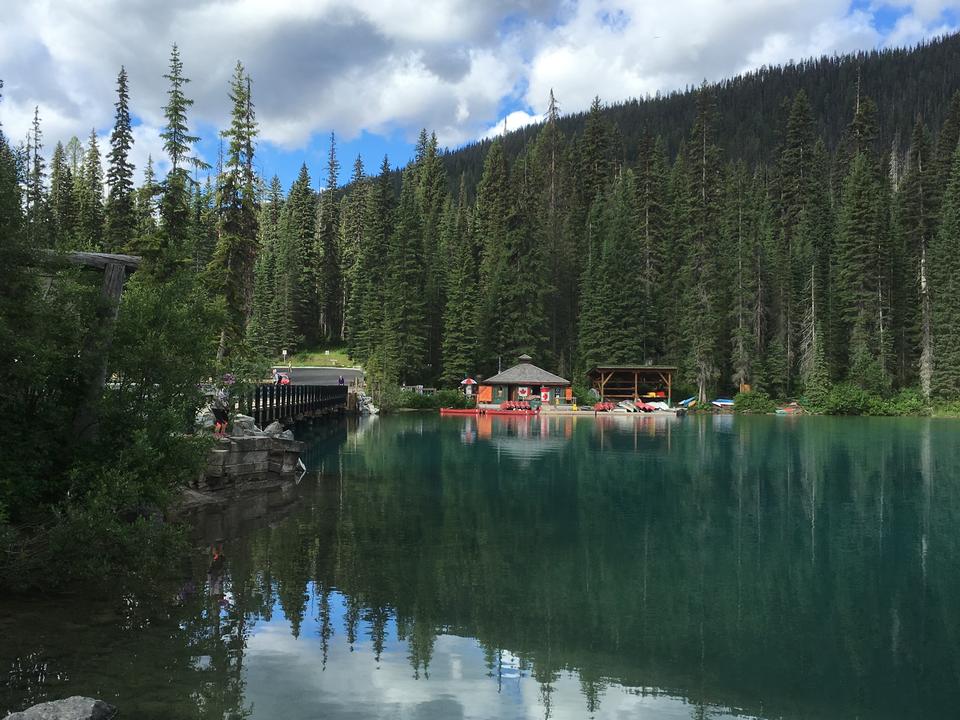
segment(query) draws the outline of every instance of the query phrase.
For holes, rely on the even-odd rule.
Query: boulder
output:
[[[232,417],[231,430],[231,435],[243,436],[258,435],[263,434],[255,424],[254,418],[242,414],[238,414]]]
[[[292,430],[286,430],[281,432],[278,437],[282,439],[289,440],[296,440]]]
[[[118,715],[117,708],[103,701],[80,696],[73,696],[65,699],[38,704],[26,710],[8,715],[5,720],[110,720]]]
[[[263,431],[265,435],[272,436],[277,436],[281,434],[284,430],[283,426],[277,421],[272,421]]]
[[[213,414],[208,407],[196,415],[196,425],[199,429],[212,432],[215,424],[215,419]]]

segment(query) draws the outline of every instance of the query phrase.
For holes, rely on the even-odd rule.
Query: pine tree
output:
[[[795,96],[787,125],[785,145],[780,160],[780,241],[776,261],[777,302],[778,312],[776,332],[785,354],[781,361],[786,373],[781,380],[783,393],[788,396],[792,393],[800,342],[798,336],[804,294],[803,289],[807,281],[808,264],[803,256],[805,251],[803,239],[798,238],[800,218],[808,209],[815,186],[812,167],[814,155],[813,121],[806,94],[801,90]]]
[[[873,166],[865,153],[858,153],[854,158],[849,174],[845,182],[837,229],[837,297],[840,314],[847,331],[849,379],[868,390],[879,391],[886,386],[886,378],[881,356],[881,327],[876,324],[882,312],[877,286],[878,266],[881,260],[877,253],[877,240],[881,235],[881,220],[877,199],[880,191]]]
[[[193,100],[186,97],[182,88],[191,81],[183,75],[183,65],[177,44],[173,44],[171,51],[169,70],[163,77],[169,82],[168,101],[164,108],[166,124],[160,135],[164,142],[164,149],[170,159],[172,175],[191,168],[203,169],[204,163],[192,155],[192,146],[201,139],[197,136],[191,135],[187,123],[187,111],[193,104]]]
[[[934,395],[941,398],[953,400],[960,399],[960,145],[954,153],[953,167],[942,201],[940,226],[930,249],[931,288],[933,337],[931,388]]]
[[[424,274],[420,220],[416,199],[416,179],[409,170],[404,175],[396,220],[390,238],[387,256],[387,273],[385,293],[386,303],[383,330],[382,361],[383,375],[387,379],[405,383],[422,377],[427,360],[426,302],[423,293]]]
[[[283,302],[292,310],[290,338],[300,338],[308,346],[314,346],[319,338],[319,313],[316,288],[317,263],[315,249],[316,197],[311,188],[311,181],[306,164],[303,164],[285,203],[281,234],[282,238],[278,264],[278,272],[285,272]]]
[[[40,125],[39,108],[35,107],[34,115],[26,146],[27,176],[26,192],[24,193],[25,205],[25,226],[27,241],[34,247],[44,247],[49,245],[49,231],[47,199],[45,189],[45,163],[42,151],[43,146]]]
[[[339,203],[336,197],[339,178],[339,163],[337,159],[335,136],[331,132],[328,159],[328,171],[326,188],[319,197],[315,230],[316,283],[318,319],[320,336],[327,342],[342,340],[343,290],[339,252]]]
[[[427,270],[424,290],[427,303],[428,345],[428,356],[429,374],[434,377],[439,375],[441,367],[441,340],[443,325],[443,311],[445,300],[445,281],[440,241],[442,213],[447,197],[447,179],[439,153],[438,143],[435,133],[427,137],[425,129],[420,135],[424,147],[415,164],[418,208],[421,220],[424,264]]]
[[[599,98],[595,96],[589,111],[580,144],[582,193],[587,202],[591,202],[597,194],[602,192],[613,175],[616,156],[612,128],[603,113],[603,107]]]
[[[242,65],[238,60],[230,86],[229,96],[233,105],[230,128],[220,133],[228,142],[226,162],[219,179],[216,203],[218,210],[218,239],[209,271],[212,286],[224,297],[227,314],[226,324],[222,330],[218,354],[219,359],[233,352],[246,336],[246,326],[252,311],[253,295],[253,274],[257,251],[258,223],[255,192],[256,179],[252,169],[254,138],[256,131],[252,99],[249,94],[251,85]]]
[[[134,197],[136,218],[134,246],[142,246],[145,238],[152,236],[156,231],[156,213],[157,209],[155,199],[159,192],[153,167],[152,156],[148,155],[147,165],[144,171],[144,180],[142,184],[137,190]]]
[[[548,274],[546,309],[548,320],[548,349],[555,358],[560,373],[568,373],[575,354],[576,337],[575,333],[578,299],[578,269],[581,263],[576,250],[580,227],[574,234],[571,219],[571,177],[579,174],[569,172],[569,158],[565,138],[559,127],[559,105],[551,89],[544,127],[537,137],[530,155],[540,189],[539,203],[541,208],[544,246],[544,267]]]
[[[49,198],[53,230],[54,246],[62,251],[75,248],[77,227],[76,192],[74,185],[74,178],[62,143],[58,142],[51,159],[51,180]]]
[[[714,102],[709,90],[704,85],[698,98],[698,112],[687,150],[691,203],[686,237],[687,254],[684,273],[687,284],[684,303],[683,328],[685,355],[683,364],[687,379],[697,387],[698,402],[706,402],[708,390],[712,389],[719,378],[720,339],[724,335],[718,303],[718,283],[722,281],[717,272],[719,249],[720,152],[714,143]]]
[[[115,105],[115,123],[110,139],[111,149],[108,155],[109,163],[107,174],[108,191],[105,212],[104,245],[108,251],[115,252],[128,248],[134,235],[136,226],[133,179],[134,168],[129,159],[129,154],[133,144],[126,71],[122,66],[117,81],[117,101]]]
[[[78,238],[79,247],[89,250],[101,250],[103,246],[103,173],[99,148],[95,130],[91,130],[78,184],[78,213],[79,217]]]
[[[465,184],[462,178],[457,206],[448,205],[448,215],[446,223],[446,251],[450,261],[446,276],[446,295],[447,301],[444,311],[444,322],[442,340],[442,378],[445,383],[456,386],[466,376],[473,372],[477,350],[476,305],[477,292],[476,269]]]
[[[756,290],[756,279],[752,262],[758,229],[758,224],[755,189],[750,177],[742,163],[738,163],[729,174],[725,194],[726,217],[723,230],[728,236],[726,244],[733,254],[734,267],[730,309],[732,330],[731,337],[731,353],[732,383],[738,387],[752,383],[758,359],[754,337],[755,316],[751,309],[755,306]]]
[[[798,298],[798,314],[800,318],[799,341],[799,370],[805,393],[809,396],[812,387],[824,385],[823,377],[829,378],[830,330],[833,323],[830,304],[830,268],[832,225],[832,213],[828,192],[827,152],[822,142],[818,141],[814,146],[809,172],[812,180],[806,201],[801,209],[795,225],[795,260],[797,287],[802,289]],[[821,367],[821,359],[827,364]]]
[[[598,364],[608,362],[607,357],[609,353],[608,340],[611,334],[611,315],[607,310],[609,284],[603,279],[604,259],[604,238],[608,236],[604,224],[608,217],[604,211],[605,203],[603,195],[597,194],[586,223],[585,244],[586,259],[580,281],[579,297],[580,301],[578,324],[579,363],[581,371],[586,371]]]
[[[933,330],[930,287],[930,247],[934,236],[935,218],[933,204],[934,194],[932,188],[934,178],[929,155],[929,139],[922,121],[918,119],[913,131],[904,177],[898,197],[897,228],[900,234],[905,268],[916,268],[916,273],[904,272],[901,278],[903,287],[899,304],[904,330],[899,343],[903,366],[912,365],[914,359],[918,364],[918,375],[922,391],[926,397],[930,398],[933,366]]]
[[[664,339],[667,317],[664,305],[665,297],[662,289],[665,267],[665,257],[668,240],[668,223],[669,183],[665,149],[660,138],[653,139],[647,132],[640,144],[636,180],[636,232],[638,240],[638,257],[635,264],[634,284],[642,299],[644,314],[642,325],[639,329],[641,343],[640,356],[645,363],[662,359],[666,350]]]
[[[481,293],[478,322],[480,357],[480,370],[489,375],[498,366],[498,358],[508,352],[508,330],[504,327],[503,314],[506,304],[506,285],[514,280],[509,268],[506,247],[508,229],[507,222],[510,207],[508,171],[501,141],[497,138],[490,147],[484,165],[484,172],[477,193],[475,216],[476,228],[476,240],[480,253],[480,283]]]
[[[143,251],[151,259],[154,274],[161,278],[170,278],[177,268],[189,263],[190,254],[189,247],[191,214],[189,185],[191,181],[188,173],[190,168],[207,169],[207,164],[191,154],[193,145],[200,138],[189,134],[186,114],[193,101],[185,97],[182,87],[191,81],[183,75],[183,67],[178,48],[174,43],[171,52],[169,72],[163,76],[169,83],[168,100],[164,110],[166,125],[160,135],[171,163],[171,169],[162,187],[159,209],[160,223],[157,233],[146,240]]]
[[[360,267],[360,304],[362,319],[359,325],[356,342],[358,357],[363,360],[382,355],[381,351],[385,342],[384,329],[386,297],[388,241],[392,220],[394,200],[389,162],[385,155],[377,180],[370,186],[364,210],[364,243],[361,248]]]
[[[254,276],[253,308],[250,322],[247,329],[248,338],[252,347],[267,356],[279,355],[281,327],[275,315],[277,306],[276,299],[278,294],[277,279],[277,267],[280,238],[280,221],[283,205],[283,193],[279,178],[275,174],[272,179],[260,212],[259,230],[260,236],[259,244],[260,248],[255,265]]]
[[[364,174],[364,165],[359,154],[354,163],[349,192],[342,201],[341,222],[338,253],[341,260],[342,274],[342,290],[341,301],[343,309],[343,321],[341,333],[347,344],[348,350],[353,357],[358,357],[359,338],[363,333],[362,296],[362,262],[365,243],[365,233],[364,216],[369,186]]]

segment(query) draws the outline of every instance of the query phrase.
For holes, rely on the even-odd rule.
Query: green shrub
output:
[[[761,391],[739,392],[734,398],[734,411],[739,414],[765,414],[774,412],[775,408],[775,404],[765,392]]]
[[[960,401],[941,401],[934,404],[931,409],[931,415],[938,417],[946,417],[955,418],[960,417]]]
[[[818,410],[827,415],[862,415],[869,414],[876,404],[877,398],[859,387],[850,383],[838,383],[831,388],[824,401],[823,407]]]
[[[475,406],[475,402],[457,390],[451,389],[447,389],[431,394],[420,394],[413,391],[400,391],[396,400],[396,408],[425,410],[430,409],[438,409],[442,407],[455,408],[466,408]]]
[[[920,392],[914,389],[903,389],[897,394],[889,398],[883,398],[872,396],[870,414],[880,416],[918,416],[931,414],[929,404]]]
[[[473,397],[469,397],[457,390],[453,389],[446,389],[438,392],[433,396],[436,400],[436,408],[444,407],[451,408],[467,408],[474,407],[476,403]]]
[[[572,386],[572,393],[578,405],[592,405],[598,400],[591,394],[589,386],[576,384]]]

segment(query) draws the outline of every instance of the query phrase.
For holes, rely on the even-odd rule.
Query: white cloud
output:
[[[510,113],[493,125],[484,133],[480,137],[480,139],[492,139],[507,132],[513,131],[529,125],[541,122],[543,119],[543,115],[530,114],[525,111],[519,110]]]
[[[414,137],[421,126],[435,130],[442,144],[453,145],[496,132],[504,108],[523,108],[507,118],[510,128],[532,121],[544,112],[552,88],[566,113],[585,110],[594,96],[610,102],[717,80],[755,67],[822,54],[911,42],[952,30],[944,11],[960,8],[960,0],[880,0],[865,10],[851,11],[850,0],[731,0],[722,4],[712,0],[537,0],[476,2],[472,0],[355,0],[163,0],[35,0],[7,3],[0,31],[0,75],[6,82],[0,116],[6,133],[18,141],[28,129],[34,106],[39,104],[47,147],[74,134],[84,138],[92,127],[107,133],[112,123],[115,78],[121,64],[128,68],[132,110],[145,123],[137,139],[159,161],[159,142],[148,130],[162,126],[169,47],[175,41],[181,46],[189,96],[197,101],[190,112],[190,124],[221,127],[228,116],[227,83],[238,58],[252,76],[262,139],[289,151],[305,147],[313,135],[334,131],[345,141],[367,132]],[[902,15],[885,38],[877,31],[874,13],[891,8]]]

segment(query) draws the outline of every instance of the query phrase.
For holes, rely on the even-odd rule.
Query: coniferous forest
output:
[[[186,71],[175,47],[171,58],[164,144],[172,170],[161,180],[147,167],[144,185],[134,189],[126,75],[118,76],[116,124],[106,156],[106,197],[97,137],[56,144],[47,166],[39,111],[28,139],[17,151],[25,235],[32,246],[137,253],[160,279],[191,272],[225,308],[216,347],[219,360],[251,351],[277,358],[282,350],[344,345],[371,377],[390,383],[455,384],[467,374],[488,375],[523,352],[577,382],[594,363],[677,365],[681,387],[702,398],[747,386],[775,397],[821,398],[837,384],[881,397],[914,388],[928,399],[960,399],[960,295],[955,291],[960,223],[960,74],[960,36],[950,36],[915,48],[806,61],[664,96],[607,106],[598,97],[588,112],[564,117],[553,93],[543,123],[452,152],[424,129],[408,166],[367,168],[358,157],[345,177],[331,133],[327,168],[303,168],[290,188],[255,173],[255,86],[239,63],[228,90],[233,113],[215,169],[192,156]]]

